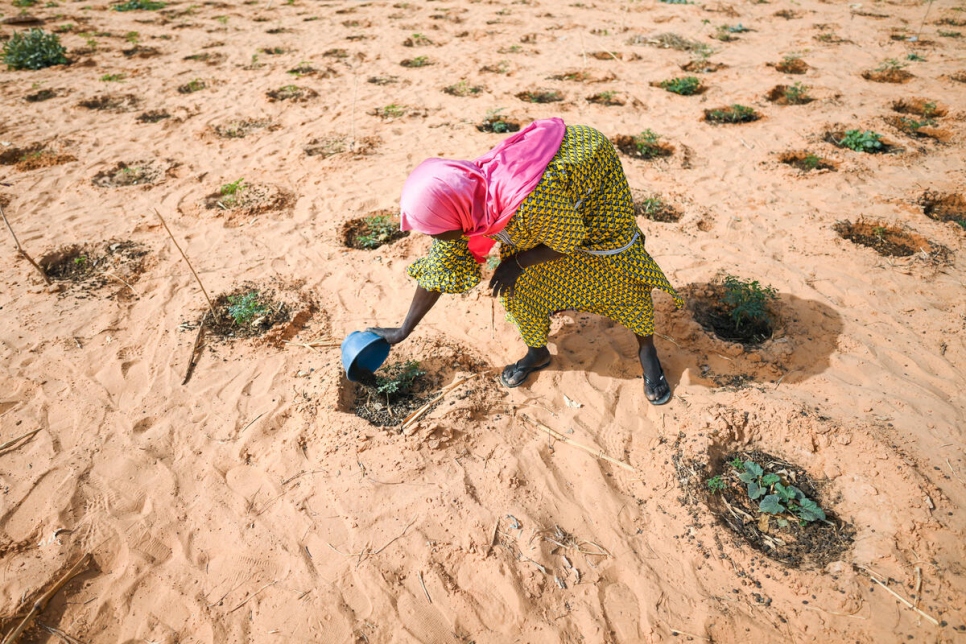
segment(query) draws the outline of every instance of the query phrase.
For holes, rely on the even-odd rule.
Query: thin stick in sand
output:
[[[901,596],[890,588],[875,576],[867,569],[857,565],[859,569],[864,571],[872,580],[874,582],[883,588],[894,597],[906,606],[914,611],[934,625],[939,626],[939,621],[923,611]]]
[[[154,210],[169,236],[188,265],[203,293],[208,303],[210,310],[215,321],[220,324],[220,320],[216,312],[212,302],[205,288],[193,266],[171,232],[166,222],[158,210]]]
[[[532,424],[539,429],[545,432],[558,441],[569,444],[590,454],[598,458],[606,461],[632,472],[637,472],[634,468],[628,464],[618,460],[605,454],[600,449],[594,449],[572,440],[553,429],[539,422],[534,420],[524,414],[520,416],[526,421]]]
[[[0,452],[16,444],[21,441],[25,441],[25,442],[20,444],[25,444],[26,440],[24,439],[28,439],[36,434],[41,431],[41,428],[38,428],[13,439],[7,441],[0,445]]]
[[[182,384],[182,386],[186,385],[190,378],[193,372],[193,369],[197,362],[196,355],[205,331],[205,325],[207,318],[207,313],[203,318],[198,330],[196,337],[192,346],[188,364]]]
[[[436,396],[431,400],[413,412],[404,419],[401,428],[406,429],[423,417],[434,405],[440,401],[450,392],[454,390],[466,382],[476,377],[476,373],[467,377],[462,378],[446,387]]]
[[[425,585],[421,571],[417,573],[418,580],[424,592],[426,597],[431,605],[433,603],[431,598]]]
[[[52,598],[72,579],[86,570],[92,561],[91,553],[87,553],[56,582],[53,586],[37,599],[30,611],[15,629],[3,639],[2,644],[15,644],[22,634],[43,611]]]
[[[47,285],[51,285],[51,281],[43,270],[22,247],[19,241],[7,219],[3,210],[2,205],[0,205],[0,215],[14,240],[18,250],[19,254],[25,258],[41,275]]]

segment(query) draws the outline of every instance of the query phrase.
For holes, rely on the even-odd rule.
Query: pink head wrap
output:
[[[559,117],[537,121],[506,139],[486,154],[472,161],[466,161],[431,158],[421,163],[407,178],[401,194],[401,230],[413,230],[430,235],[459,230],[469,236],[470,250],[480,263],[495,242],[487,237],[501,231],[526,197],[536,187],[549,163],[558,151],[565,132],[565,124]]]

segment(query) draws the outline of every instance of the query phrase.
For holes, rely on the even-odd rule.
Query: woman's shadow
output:
[[[716,387],[755,382],[795,384],[824,372],[829,366],[843,328],[843,322],[839,313],[824,303],[780,292],[772,306],[774,329],[771,337],[757,345],[743,345],[718,338],[713,331],[703,327],[694,312],[708,285],[691,285],[680,290],[689,304],[682,310],[675,310],[669,298],[655,294],[656,342],[666,374],[673,388],[685,370],[690,370],[690,383]],[[558,351],[549,369],[561,371],[586,371],[610,378],[632,379],[641,377],[641,368],[637,356],[637,341],[631,332],[610,320],[594,315],[569,311],[557,314],[550,340]]]

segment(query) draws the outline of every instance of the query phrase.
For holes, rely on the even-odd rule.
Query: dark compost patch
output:
[[[87,109],[120,113],[132,111],[137,108],[140,103],[140,99],[136,96],[132,94],[105,94],[81,101],[79,105]]]
[[[62,247],[40,258],[38,263],[44,272],[51,281],[69,283],[73,288],[88,291],[96,290],[111,284],[121,287],[122,291],[128,292],[129,286],[137,281],[144,270],[144,262],[148,252],[142,245],[135,242],[122,240],[112,240],[98,244],[78,244]],[[134,295],[132,288],[128,294]]]
[[[420,369],[417,376],[394,392],[387,392],[384,386],[386,381],[397,377],[405,370],[407,365],[419,365],[410,361],[409,363],[393,363],[378,370],[374,373],[363,373],[355,387],[355,393],[351,408],[353,413],[373,425],[391,427],[400,425],[407,416],[430,401],[439,386],[438,379]]]
[[[932,219],[943,222],[954,222],[966,231],[966,196],[955,193],[946,194],[928,191],[919,199],[919,203],[923,209],[923,213]]]
[[[836,223],[832,228],[841,238],[846,239],[856,244],[871,248],[881,255],[888,257],[909,257],[921,251],[938,258],[948,256],[948,250],[937,244],[931,243],[920,235],[902,230],[897,227],[882,222],[865,220],[861,219],[854,223],[847,220]]]
[[[709,509],[721,523],[733,531],[739,539],[769,557],[793,568],[821,568],[841,558],[851,547],[855,534],[854,527],[837,517],[829,508],[829,500],[823,498],[821,484],[817,482],[802,468],[792,463],[761,451],[742,451],[727,454],[709,465],[708,479],[701,482],[701,492]],[[783,485],[793,485],[825,511],[826,519],[803,524],[792,514],[769,515],[759,511],[759,501],[750,499],[745,483],[738,479],[739,470],[730,463],[736,460],[756,462],[766,471],[780,476]],[[704,481],[717,476],[723,485],[716,493],[710,491]]]

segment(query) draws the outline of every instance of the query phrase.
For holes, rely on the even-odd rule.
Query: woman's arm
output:
[[[563,257],[565,254],[554,250],[548,246],[541,244],[529,250],[507,257],[497,268],[490,282],[490,286],[494,296],[506,295],[512,296],[515,283],[525,268]]]
[[[407,315],[401,327],[395,328],[371,328],[367,329],[383,338],[391,345],[398,344],[409,336],[418,324],[438,300],[442,296],[440,292],[427,290],[418,285]]]

